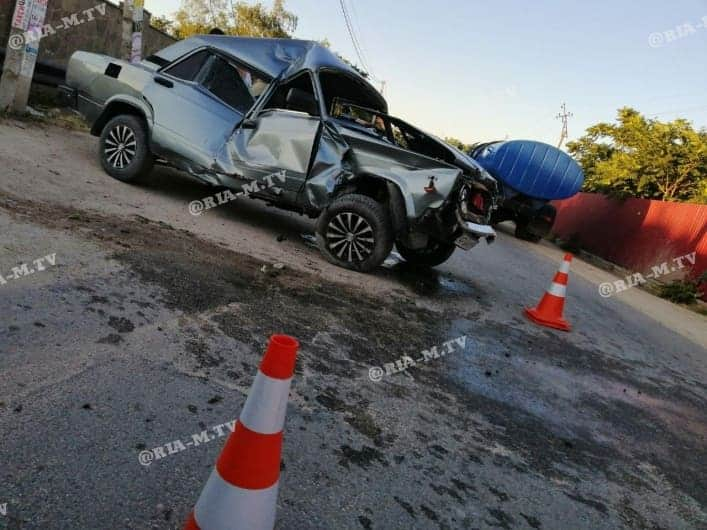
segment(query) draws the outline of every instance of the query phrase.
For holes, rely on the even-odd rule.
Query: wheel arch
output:
[[[347,182],[345,186],[340,189],[336,195],[339,196],[348,193],[358,193],[372,198],[375,200],[384,204],[388,207],[395,235],[406,232],[408,228],[408,214],[409,210],[404,197],[403,190],[400,184],[389,178],[382,176],[369,173],[362,173],[357,175],[352,179]]]
[[[147,116],[151,115],[147,106],[134,98],[119,96],[108,100],[103,110],[92,126],[90,132],[94,136],[99,136],[107,123],[113,118],[119,115],[127,114],[136,116],[143,120],[148,137],[148,140],[151,136],[151,123]]]

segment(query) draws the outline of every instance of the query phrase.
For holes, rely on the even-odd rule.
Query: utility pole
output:
[[[144,0],[123,0],[122,32],[121,59],[134,63],[140,62],[142,58],[142,32],[144,7]]]
[[[47,9],[47,0],[16,0],[14,12],[12,18],[10,35],[6,48],[6,55],[0,80],[0,111],[9,110],[20,113],[26,110],[32,80],[39,50],[39,42],[42,36],[42,32]]]
[[[130,59],[132,48],[132,32],[133,10],[133,0],[123,0],[122,33],[120,58],[128,62]]]
[[[562,129],[559,140],[557,148],[559,149],[568,136],[568,118],[573,116],[572,112],[567,112],[566,105],[563,101],[562,107],[561,105],[562,112],[557,115],[556,119],[562,119]]]

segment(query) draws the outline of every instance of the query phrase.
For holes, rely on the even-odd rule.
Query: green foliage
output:
[[[699,286],[707,281],[707,270],[694,280],[679,280],[666,284],[660,286],[659,296],[668,299],[672,302],[686,304],[694,303],[700,294]]]
[[[207,34],[213,29],[218,28],[227,35],[278,38],[291,38],[297,27],[298,19],[295,14],[285,9],[285,0],[275,0],[269,10],[262,2],[249,3],[244,1],[233,2],[229,0],[182,0],[180,8],[175,15],[175,20],[159,16],[151,18],[151,25],[178,39],[183,39],[194,35]],[[369,74],[340,54],[333,52],[342,60],[367,79]],[[330,41],[325,38],[320,41],[321,45],[330,48]]]
[[[689,304],[695,302],[698,293],[694,282],[678,280],[661,286],[660,287],[659,295],[664,298],[676,303]]]
[[[587,129],[586,134],[577,140],[567,144],[568,151],[579,161],[585,172],[584,190],[603,193],[619,198],[637,197],[673,201],[687,201],[707,203],[707,131],[696,131],[687,120],[679,119],[666,123],[653,119],[648,119],[632,108],[623,108],[618,111],[618,124],[599,123]]]
[[[173,28],[174,22],[167,17],[163,16],[151,16],[150,21],[150,26],[163,32],[169,35],[175,36],[174,27]]]
[[[275,0],[269,9],[261,2],[250,3],[243,1],[233,2],[229,0],[182,0],[180,8],[175,15],[175,21],[167,24],[167,31],[177,38],[185,38],[198,34],[208,34],[213,28],[220,28],[226,35],[260,37],[283,38],[291,38],[292,34],[296,29],[298,20],[294,14],[285,9],[284,0]]]
[[[461,151],[466,153],[471,150],[472,144],[465,144],[460,140],[456,138],[452,137],[445,137],[444,140],[446,143],[455,147]]]

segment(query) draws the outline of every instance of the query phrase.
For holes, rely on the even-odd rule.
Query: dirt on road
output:
[[[479,247],[435,271],[417,270],[396,262],[367,277],[329,266],[299,236],[310,222],[249,202],[205,218],[188,216],[186,202],[210,193],[170,170],[159,170],[144,188],[123,185],[101,174],[86,135],[0,121],[0,155],[6,175],[0,182],[0,271],[55,251],[58,267],[0,286],[0,356],[0,427],[3,433],[3,497],[9,511],[0,524],[10,528],[180,528],[223,444],[218,441],[140,466],[137,454],[237,417],[269,334],[290,332],[302,342],[288,411],[277,529],[387,528],[701,528],[707,526],[707,391],[704,348],[617,301],[605,306],[590,282],[572,279],[575,334],[565,334],[534,327],[520,317],[522,297],[537,297],[557,263],[504,236],[494,248]],[[393,374],[385,371],[404,355],[416,360],[433,347],[443,354]],[[32,137],[41,137],[32,156],[26,149]],[[384,369],[379,381],[369,377],[375,367]],[[538,279],[527,277],[527,270],[539,270]]]

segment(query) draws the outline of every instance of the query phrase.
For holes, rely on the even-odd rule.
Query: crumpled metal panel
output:
[[[260,115],[257,121],[257,127],[253,129],[239,128],[231,139],[235,156],[251,165],[269,167],[279,167],[302,174],[306,173],[311,156],[317,129],[319,125],[318,118],[303,116],[295,116],[291,113],[278,112],[270,114],[266,112]]]
[[[289,39],[235,37],[223,35],[199,35],[180,41],[154,54],[169,62],[173,61],[194,49],[205,46],[213,47],[241,60],[274,78],[280,76],[287,78],[303,70],[315,71],[321,68],[332,68],[346,72],[358,78],[362,82],[370,86],[367,80],[328,49],[313,41]],[[379,103],[381,111],[387,112],[387,104],[381,95]]]
[[[256,121],[254,128],[239,127],[219,151],[215,160],[214,169],[219,174],[219,178],[224,186],[237,186],[248,180],[256,180],[281,170],[286,170],[287,179],[283,187],[292,191],[298,191],[305,179],[320,122],[318,118],[292,111],[277,110],[261,113]]]
[[[319,208],[325,207],[331,200],[331,194],[338,187],[356,175],[368,175],[380,177],[394,183],[401,191],[406,204],[407,216],[411,220],[416,218],[428,208],[439,208],[451,192],[462,171],[457,168],[377,140],[350,129],[341,129],[331,124],[325,124],[319,151],[313,167],[312,176],[306,183],[307,196],[313,204]],[[434,177],[435,191],[427,192],[424,188],[430,183],[430,177]]]

